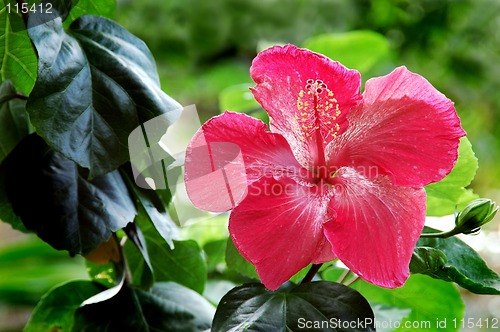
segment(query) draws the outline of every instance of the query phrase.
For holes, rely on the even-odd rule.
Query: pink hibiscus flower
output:
[[[227,112],[206,122],[194,136],[186,154],[185,177],[188,194],[195,206],[215,212],[232,209],[229,221],[229,231],[235,245],[244,257],[254,265],[264,285],[273,291],[309,263],[317,264],[338,258],[352,271],[367,281],[383,287],[393,288],[403,285],[409,275],[409,261],[424,224],[426,205],[425,185],[440,180],[450,172],[456,162],[460,137],[465,135],[452,102],[420,76],[401,66],[386,76],[368,80],[364,93],[360,94],[360,74],[322,55],[290,45],[266,49],[254,59],[250,72],[257,85],[250,90],[270,116],[270,132],[263,122],[243,114]],[[224,176],[225,183],[216,180],[216,172]]]

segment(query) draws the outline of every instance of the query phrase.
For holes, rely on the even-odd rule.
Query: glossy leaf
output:
[[[323,54],[336,61],[340,62],[348,68],[356,69],[364,74],[376,66],[387,61],[391,56],[389,41],[384,36],[372,31],[353,31],[335,34],[327,34],[315,36],[306,41],[302,46],[313,51]]]
[[[137,227],[136,223],[130,223],[123,229],[127,235],[128,241],[132,242],[141,255],[143,264],[141,264],[140,269],[136,269],[132,270],[133,278],[146,290],[152,287],[155,281],[154,276],[154,272],[147,248],[146,241],[142,233],[141,229]]]
[[[173,281],[190,288],[202,294],[206,281],[206,264],[201,250],[195,241],[173,241],[174,249],[171,248],[149,221],[145,220],[143,216],[139,215],[135,221],[138,226],[141,230],[144,236],[155,279],[157,281]],[[133,275],[135,283],[140,284],[140,279],[143,273],[147,273],[146,269],[146,262],[142,254],[130,243],[125,243],[125,249],[130,269],[135,272]]]
[[[467,137],[462,137],[460,141],[459,152],[459,156],[456,164],[450,173],[444,179],[439,182],[428,185],[425,188],[427,195],[427,215],[432,216],[441,216],[453,214],[456,208],[460,210],[468,203],[478,196],[464,188],[470,184],[474,177],[478,166],[478,162],[471,145]]]
[[[488,267],[484,261],[475,251],[462,241],[454,236],[446,239],[434,238],[421,238],[418,242],[411,261],[410,267],[411,273],[420,273],[425,274],[437,279],[454,282],[466,289],[474,293],[483,294],[500,294],[500,276]],[[434,230],[427,228],[423,232],[434,232]]]
[[[126,287],[115,297],[107,301],[92,305],[88,305],[81,308],[75,313],[75,321],[72,331],[78,332],[83,331],[91,331],[95,332],[108,331],[202,331],[210,328],[211,322],[215,309],[209,302],[196,292],[172,282],[158,283],[148,292],[132,288]]]
[[[168,189],[160,190],[148,190],[141,188],[134,183],[129,164],[121,169],[121,170],[127,185],[136,200],[140,216],[149,220],[154,226],[158,232],[173,250],[173,240],[178,238],[178,228],[171,218],[166,208],[172,199]]]
[[[5,183],[6,191],[15,213],[20,217],[27,229],[36,231],[38,236],[58,250],[68,250],[71,255],[88,253],[110,238],[112,233],[122,228],[134,219],[136,212],[134,205],[119,173],[113,172],[88,181],[86,177],[87,172],[60,154],[50,149],[40,137],[33,134],[24,138],[4,161]]]
[[[213,321],[212,332],[243,331],[297,331],[302,329],[309,331],[375,331],[373,319],[373,313],[367,301],[356,291],[343,285],[330,282],[320,281],[301,284],[297,286],[289,286],[273,292],[268,290],[261,284],[248,284],[235,288],[222,298]],[[351,325],[346,328],[321,328],[303,325],[307,321],[322,324],[328,324],[332,322],[347,322]],[[358,324],[359,321],[364,322],[371,319],[371,324]]]
[[[90,169],[90,177],[101,175],[115,169],[128,160],[128,136],[139,124],[162,114],[172,123],[180,113],[182,107],[160,89],[155,63],[150,51],[142,41],[117,24],[102,17],[82,16],[72,23],[67,31],[63,30],[60,18],[29,28],[29,35],[37,49],[39,57],[38,77],[27,104],[27,109],[36,131],[55,149],[81,166]],[[29,24],[35,24],[37,19],[36,15],[30,15]]]
[[[0,1],[0,81],[11,79],[16,87],[26,95],[28,95],[32,89],[35,82],[37,69],[37,61],[35,53],[27,33],[25,25],[21,16],[16,14],[8,15],[5,5],[6,1]]]
[[[457,331],[459,326],[454,327],[453,324],[447,324],[446,328],[438,327],[435,322],[446,320],[450,322],[454,319],[460,321],[464,314],[464,305],[457,289],[453,284],[439,280],[433,279],[423,275],[411,275],[403,287],[394,289],[387,289],[378,287],[363,280],[358,280],[350,286],[360,292],[374,307],[381,306],[399,309],[399,316],[407,316],[398,324],[393,324],[396,328],[391,331],[428,331],[432,332]],[[383,316],[375,317],[383,325]],[[412,312],[408,314],[408,309]]]
[[[16,90],[11,80],[4,80],[0,87],[0,164],[22,138],[26,136],[29,132],[27,115],[25,111],[25,105],[26,101],[16,98]],[[13,228],[27,233],[27,231],[18,216],[13,212],[12,207],[6,195],[5,188],[4,175],[2,171],[0,174],[0,220],[11,224]]]
[[[107,301],[113,298],[119,294],[123,288],[125,284],[125,272],[123,268],[120,268],[120,271],[118,272],[119,276],[117,283],[110,288],[105,289],[102,291],[86,299],[80,305],[83,306],[95,304]]]
[[[27,325],[24,330],[25,332],[66,331],[70,331],[73,321],[75,311],[79,308],[81,303],[86,299],[102,291],[104,287],[98,283],[89,281],[71,281],[53,289],[45,295],[42,298],[33,312],[31,317]]]

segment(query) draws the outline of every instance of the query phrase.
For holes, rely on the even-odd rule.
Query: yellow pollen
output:
[[[297,101],[297,112],[294,117],[299,125],[298,130],[303,141],[316,139],[320,138],[322,143],[326,145],[332,140],[336,138],[340,128],[340,124],[336,121],[341,114],[338,102],[333,93],[324,82],[318,79],[308,79],[304,88],[299,91]]]

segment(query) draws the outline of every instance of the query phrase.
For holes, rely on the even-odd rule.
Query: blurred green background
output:
[[[220,93],[230,87],[242,84],[253,84],[248,74],[251,62],[258,50],[275,43],[291,43],[301,46],[315,36],[359,30],[371,30],[387,38],[390,54],[362,74],[364,79],[389,73],[395,66],[404,65],[423,76],[455,103],[456,108],[479,160],[479,169],[472,187],[478,195],[500,201],[500,130],[498,126],[500,118],[500,1],[494,0],[218,0],[209,1],[200,0],[119,0],[115,20],[147,43],[156,59],[164,91],[184,105],[195,104],[203,121],[220,112]],[[85,267],[81,260],[69,259],[65,253],[56,252],[35,238],[11,230],[8,224],[0,224],[0,331],[16,331],[24,324],[33,306],[47,289],[62,281],[85,276]],[[500,222],[497,218],[483,235],[480,253],[496,271],[500,271]],[[486,296],[474,296],[464,293],[469,317],[480,317],[484,312],[494,315],[494,309],[500,302]],[[369,47],[364,50],[366,59],[376,56]]]
[[[273,43],[292,43],[300,46],[313,36],[357,30],[371,30],[379,33],[387,38],[392,52],[392,61],[372,70],[370,76],[385,75],[396,66],[403,65],[425,77],[439,90],[453,100],[480,162],[480,168],[472,187],[482,196],[499,198],[500,170],[496,163],[500,160],[500,92],[500,2],[495,0],[356,0],[225,0],[211,1],[193,0],[143,1],[120,0],[117,14],[117,21],[146,42],[156,57],[164,90],[184,105],[195,104],[203,119],[218,113],[218,96],[223,89],[236,84],[252,82],[248,73],[251,61],[259,49]],[[366,58],[373,56],[367,49]]]

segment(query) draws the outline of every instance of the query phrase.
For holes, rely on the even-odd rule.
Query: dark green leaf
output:
[[[244,276],[252,278],[257,280],[261,280],[260,279],[256,271],[255,266],[246,260],[239,252],[236,248],[230,236],[227,241],[226,252],[226,263],[229,268],[239,273]]]
[[[135,223],[130,223],[123,229],[127,235],[128,240],[133,243],[140,253],[143,259],[144,264],[142,264],[140,269],[133,269],[133,275],[135,281],[136,279],[143,289],[148,289],[152,287],[154,283],[154,272],[147,248],[146,241],[142,232]]]
[[[388,289],[382,288],[361,280],[358,280],[350,286],[357,290],[376,308],[381,306],[399,309],[399,315],[402,319],[398,328],[391,331],[428,331],[432,332],[457,331],[459,326],[455,326],[448,323],[446,328],[439,327],[435,323],[442,321],[452,322],[454,318],[458,321],[463,318],[464,310],[464,306],[459,292],[454,284],[430,278],[423,275],[411,275],[403,287],[394,289]],[[384,313],[379,311],[379,316],[375,317],[379,323],[390,323],[384,320]],[[407,314],[410,309],[411,313]],[[413,328],[416,326],[420,328]]]
[[[173,240],[178,238],[178,230],[176,224],[174,223],[165,207],[170,203],[171,197],[170,193],[168,189],[150,190],[139,188],[134,181],[129,163],[120,169],[121,170],[127,185],[132,193],[135,197],[138,205],[139,214],[150,221],[154,226],[158,232],[173,250]]]
[[[135,222],[143,233],[156,281],[174,281],[178,283],[202,293],[206,282],[206,264],[201,250],[195,241],[173,241],[175,249],[171,249],[169,245],[148,220],[145,220],[144,216],[139,215],[136,219]],[[145,268],[146,263],[142,254],[131,244],[127,242],[125,246],[126,256],[131,270],[134,271],[134,282],[139,283]]]
[[[500,294],[500,276],[488,267],[484,261],[475,251],[462,241],[454,236],[446,239],[434,238],[421,238],[417,243],[410,266],[410,272],[426,274],[434,278],[454,282],[466,289],[474,293],[483,294]],[[426,227],[424,232],[434,232],[437,231]]]
[[[28,121],[25,109],[26,101],[16,98],[16,91],[11,80],[4,80],[0,87],[0,162],[6,157],[19,141],[29,133]]]
[[[90,177],[101,175],[115,169],[129,159],[127,146],[129,134],[142,123],[155,117],[161,115],[171,124],[179,114],[182,107],[160,89],[155,63],[150,51],[142,41],[114,22],[100,17],[82,16],[72,23],[68,31],[63,30],[60,18],[29,28],[29,34],[39,53],[38,77],[27,104],[27,108],[32,122],[38,134],[46,140],[50,146],[81,166],[90,169]],[[36,15],[31,15],[29,22],[36,22]]]
[[[34,311],[27,325],[23,331],[28,332],[70,331],[72,326],[75,312],[84,300],[102,291],[104,287],[98,283],[89,281],[73,281],[68,283],[58,286],[42,297]]]
[[[24,138],[4,161],[5,183],[6,192],[16,214],[20,216],[26,228],[36,231],[40,238],[59,250],[68,250],[71,255],[88,253],[107,240],[112,233],[123,227],[135,217],[136,210],[121,177],[118,172],[112,172],[89,181],[86,177],[86,170],[78,167],[75,163],[50,149],[40,137],[33,134]]]
[[[148,292],[128,287],[124,287],[118,295],[107,301],[82,307],[76,313],[73,331],[77,332],[86,331],[98,332],[103,331],[132,331],[136,332],[157,331],[202,331],[210,328],[211,322],[215,309],[209,302],[196,292],[172,282],[158,283]]]
[[[36,78],[37,64],[36,55],[26,31],[25,25],[20,15],[7,15],[5,5],[5,1],[0,1],[0,81],[11,79],[16,87],[26,95],[28,95],[32,89]]]
[[[27,116],[25,110],[25,101],[20,99],[16,98],[16,91],[11,80],[5,80],[0,87],[0,162],[4,159],[23,137],[25,137],[29,132]],[[12,207],[7,197],[5,190],[4,173],[0,173],[0,220],[11,224],[13,228],[27,233],[27,231],[18,216],[13,212]]]
[[[340,284],[323,281],[306,283],[293,287],[286,287],[274,292],[269,291],[262,284],[248,284],[235,288],[222,298],[213,321],[212,332],[244,331],[297,331],[301,330],[314,331],[375,331],[374,324],[374,315],[368,303],[357,291]],[[334,328],[331,322],[337,322],[341,324],[348,324],[347,328]],[[314,322],[324,325],[315,326]],[[306,322],[312,325],[307,326]]]

